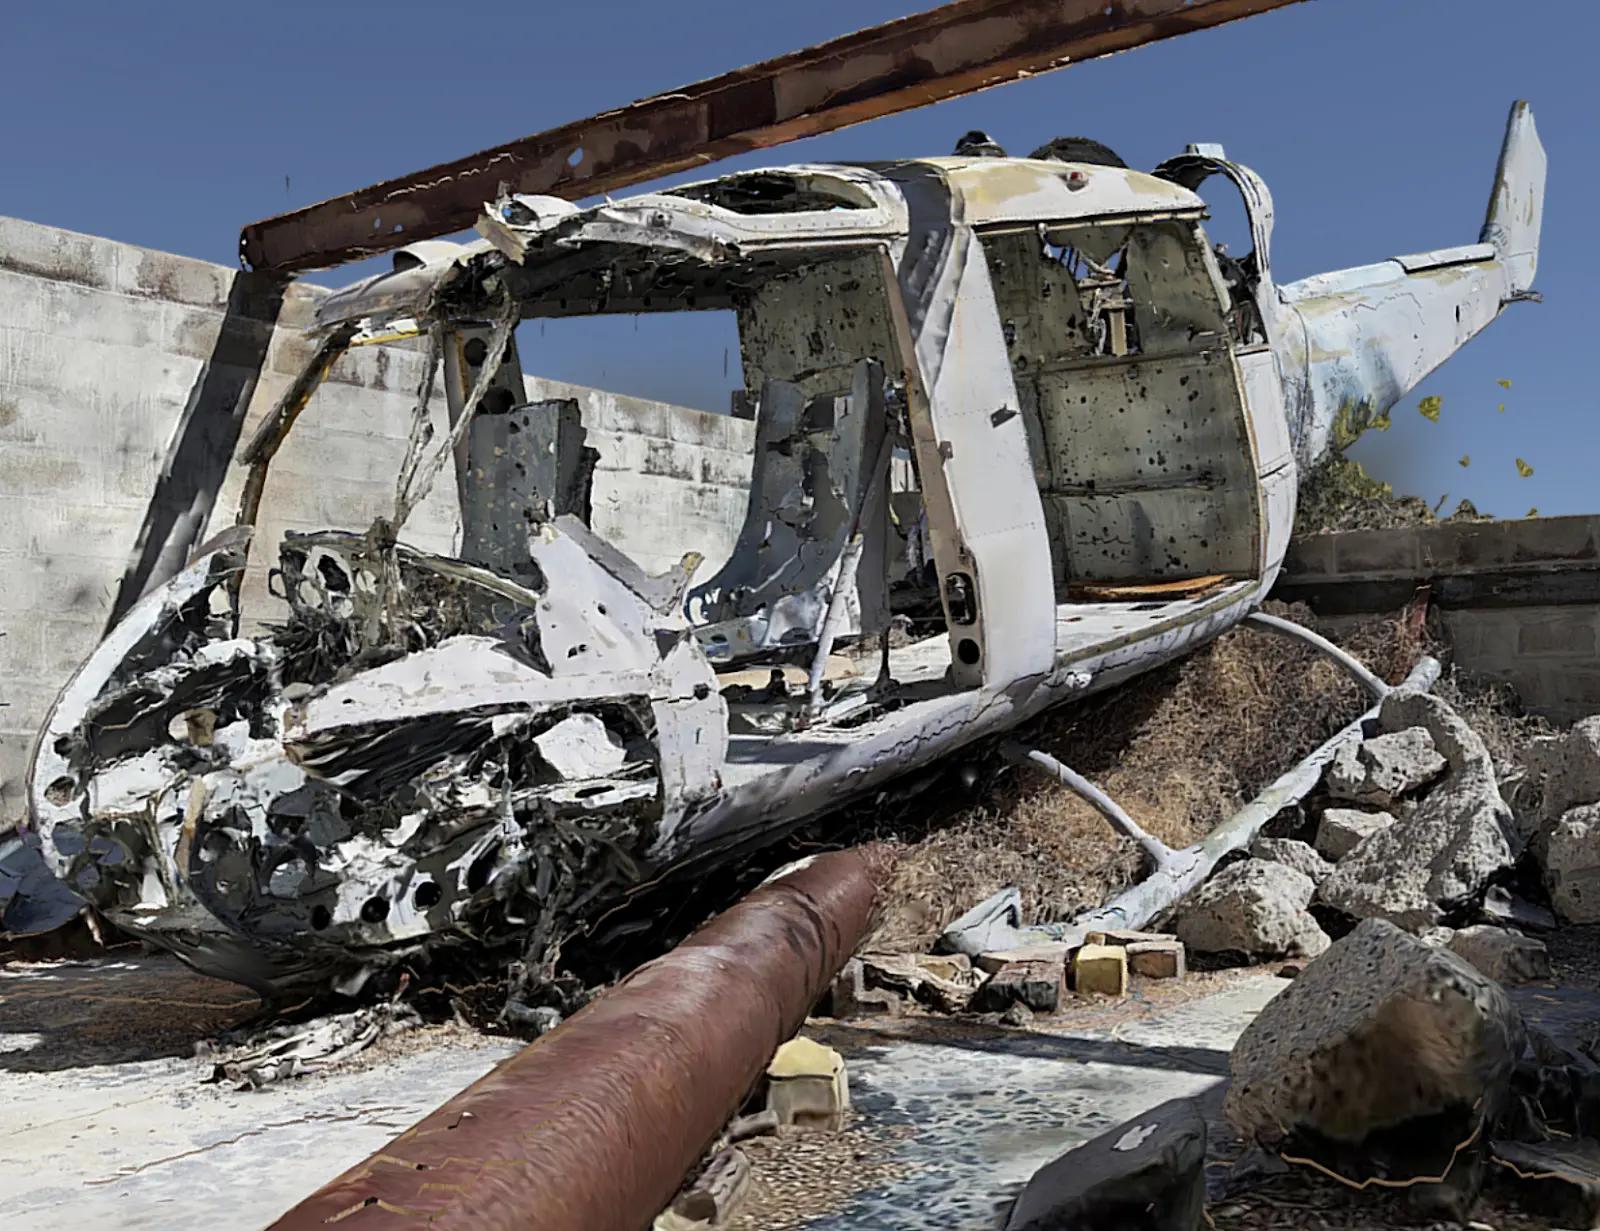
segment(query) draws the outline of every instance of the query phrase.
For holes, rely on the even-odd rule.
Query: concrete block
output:
[[[231,286],[239,271],[217,264],[155,250],[126,247],[116,268],[116,289],[128,295],[172,303],[221,309],[227,305]]]
[[[776,1114],[780,1123],[837,1130],[843,1127],[850,1105],[849,1092],[844,1060],[838,1052],[802,1035],[781,1045],[768,1066],[768,1109]]]
[[[719,450],[706,450],[700,457],[700,482],[707,484],[734,488],[739,491],[741,502],[751,480],[753,469],[753,455],[749,453],[742,454]]]
[[[1007,964],[988,977],[974,998],[976,1006],[983,1011],[1003,1011],[1016,1003],[1022,1003],[1034,1012],[1053,1013],[1058,1009],[1065,987],[1065,967],[1053,961],[1015,961]]]
[[[1418,572],[1419,554],[1416,536],[1408,528],[1389,531],[1351,531],[1330,536],[1334,541],[1335,571],[1339,574],[1391,575],[1408,576]]]
[[[44,282],[42,286],[44,295],[45,331],[59,343],[94,341],[116,346],[127,346],[142,349],[160,348],[164,342],[162,327],[162,306],[70,283]]]
[[[53,281],[72,282],[110,290],[115,286],[121,253],[124,246],[105,239],[12,218],[0,218],[0,268]]]
[[[1182,979],[1186,973],[1186,956],[1184,944],[1174,938],[1169,940],[1138,941],[1125,946],[1130,972],[1144,977],[1158,979]]]
[[[223,341],[224,316],[222,311],[179,304],[160,304],[162,347],[168,352],[204,361],[216,360],[225,363],[254,365],[258,354],[264,355],[270,351],[275,332],[270,323],[239,318],[227,322],[227,341]]]
[[[970,978],[973,967],[972,959],[964,954],[951,954],[949,955],[917,955],[915,960],[918,967],[937,978],[956,983],[962,982]]]
[[[1129,957],[1127,949],[1119,946],[1097,945],[1084,945],[1076,954],[1073,961],[1073,987],[1078,993],[1120,997],[1126,994],[1128,985]]]
[[[1509,929],[1488,925],[1474,925],[1456,931],[1448,943],[1449,948],[1488,977],[1506,986],[1530,982],[1551,977],[1551,965],[1548,950],[1543,942]]]
[[[38,278],[0,267],[0,319],[13,328],[38,332],[45,330],[45,287],[50,284]]]
[[[901,996],[893,990],[867,986],[864,966],[860,958],[851,958],[831,983],[829,1000],[831,1015],[841,1020],[880,1016],[899,1017],[904,1006]]]
[[[973,964],[981,971],[992,974],[1011,964],[1030,962],[1044,962],[1064,966],[1070,957],[1073,947],[1065,942],[1045,942],[1021,948],[982,954],[973,959]]]
[[[1314,845],[1318,853],[1331,862],[1336,862],[1368,837],[1394,824],[1394,816],[1384,812],[1368,812],[1355,809],[1329,808],[1324,813],[1319,824]]]
[[[1529,656],[1574,657],[1594,660],[1597,650],[1596,626],[1597,618],[1595,610],[1588,607],[1569,607],[1550,612],[1523,612],[1518,633],[1518,653]]]
[[[1129,929],[1102,929],[1088,932],[1085,936],[1085,943],[1093,945],[1111,945],[1124,947],[1137,943],[1155,941],[1176,941],[1176,934],[1151,932]]]
[[[118,556],[70,556],[54,554],[26,557],[5,561],[4,584],[0,586],[0,612],[5,614],[5,631],[13,632],[22,621],[44,622],[70,613],[80,618],[106,614],[126,560]],[[77,546],[93,547],[92,541]]]
[[[52,448],[35,445],[15,444],[0,450],[0,491],[10,496],[30,496],[60,498],[67,491],[94,490],[95,474],[86,463]]]
[[[1334,546],[1337,536],[1333,534],[1318,534],[1291,539],[1283,566],[1284,573],[1298,580],[1303,579],[1310,580],[1333,576],[1336,571]]]

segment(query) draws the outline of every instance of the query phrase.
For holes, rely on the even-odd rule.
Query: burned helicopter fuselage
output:
[[[67,685],[40,738],[31,781],[32,816],[59,875],[110,917],[208,969],[270,989],[319,982],[442,943],[514,948],[547,973],[564,939],[643,882],[705,870],[773,840],[802,819],[1061,701],[1111,686],[1214,637],[1262,601],[1288,546],[1297,470],[1356,420],[1390,404],[1529,286],[1537,244],[1544,160],[1525,108],[1514,111],[1483,243],[1277,287],[1269,271],[1270,198],[1255,175],[1202,146],[1147,175],[1115,167],[994,158],[777,168],[581,209],[549,198],[506,198],[487,207],[476,244],[418,244],[385,273],[328,298],[316,323],[324,346],[245,455],[254,467],[239,525],[142,599]],[[706,572],[689,542],[681,568],[651,577],[585,526],[587,454],[572,416],[526,403],[513,325],[536,316],[734,309],[757,438],[747,518],[730,558]],[[266,464],[325,368],[343,348],[399,333],[421,337],[450,403],[452,435],[426,439],[427,379],[393,514],[360,533],[287,535],[274,577],[288,613],[258,635],[242,635],[238,595]],[[429,483],[453,472],[463,519],[460,559],[404,547],[404,523]],[[1252,254],[1218,259],[1195,188],[1215,173],[1243,192],[1256,242]],[[935,617],[937,633],[893,647],[884,635],[899,610]],[[841,675],[838,649],[867,651]]]

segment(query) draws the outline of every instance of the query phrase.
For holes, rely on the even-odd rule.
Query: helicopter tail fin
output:
[[[1536,129],[1531,105],[1519,100],[1512,105],[1480,242],[1492,244],[1506,268],[1512,295],[1523,295],[1531,289],[1538,257],[1548,160]]]

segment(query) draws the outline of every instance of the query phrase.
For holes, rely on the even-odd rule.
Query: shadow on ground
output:
[[[192,1055],[197,1042],[248,1019],[261,1008],[259,998],[250,990],[195,973],[169,956],[138,956],[90,960],[0,965],[0,1072],[47,1072]]]

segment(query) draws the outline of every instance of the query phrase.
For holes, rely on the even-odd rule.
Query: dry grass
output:
[[[1183,660],[1100,697],[1052,712],[1019,731],[1021,740],[1051,753],[1101,785],[1143,826],[1173,847],[1185,846],[1205,834],[1367,706],[1362,692],[1336,666],[1299,644],[1255,630],[1237,629]],[[1009,884],[1021,888],[1027,922],[1061,919],[1097,905],[1132,881],[1138,870],[1137,850],[1076,796],[1038,775],[1000,767],[991,753],[986,788],[977,802],[933,829],[904,826],[896,836],[905,846],[875,945],[908,949],[926,948],[948,922],[978,901]],[[1402,678],[1424,647],[1410,622],[1377,618],[1338,635],[1335,639],[1390,681]],[[1304,609],[1273,606],[1280,613],[1314,624]]]

